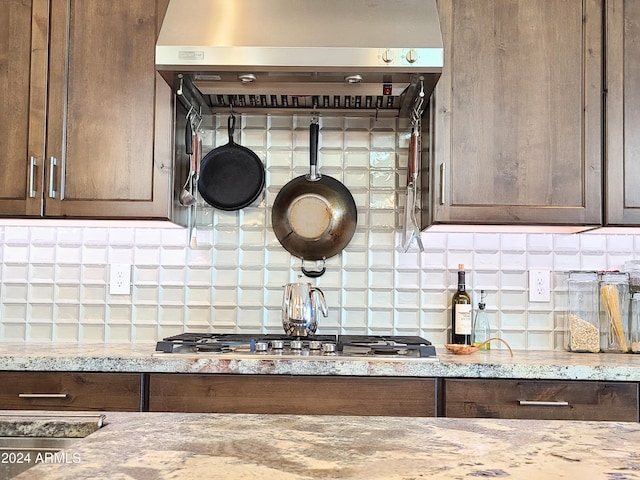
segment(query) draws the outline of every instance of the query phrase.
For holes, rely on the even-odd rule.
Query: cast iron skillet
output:
[[[354,234],[357,222],[357,212],[354,200],[349,190],[340,181],[328,176],[321,176],[317,171],[318,134],[319,128],[317,122],[310,125],[310,174],[297,177],[286,184],[277,195],[273,205],[272,216],[272,225],[276,236],[284,248],[293,255],[303,260],[302,272],[308,277],[317,277],[323,274],[327,268],[310,271],[304,268],[304,260],[324,260],[341,252],[350,241]]]
[[[239,210],[253,203],[261,194],[265,185],[265,168],[263,163],[253,151],[241,145],[235,143],[233,139],[236,118],[232,113],[228,119],[228,130],[229,140],[228,144],[216,148],[208,153],[203,159],[201,163],[198,181],[198,189],[203,199],[214,208],[230,211]]]

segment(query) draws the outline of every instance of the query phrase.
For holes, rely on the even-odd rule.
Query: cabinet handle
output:
[[[35,399],[57,399],[55,398],[65,399],[68,397],[68,393],[20,393],[18,398]]]
[[[63,156],[62,161],[62,163],[60,171],[60,201],[64,200],[65,196],[65,191],[66,181],[65,183],[66,175],[66,156]]]
[[[56,198],[56,192],[54,188],[55,174],[55,166],[57,165],[57,161],[56,157],[52,156],[50,157],[49,180],[49,197],[52,198]]]
[[[535,401],[519,400],[519,404],[523,406],[568,406],[570,402],[564,401]]]
[[[445,204],[445,164],[441,162],[440,167],[440,204],[443,205]]]
[[[29,185],[29,198],[36,198],[35,181],[35,172],[37,165],[37,161],[36,157],[32,156],[30,158],[30,162]]]

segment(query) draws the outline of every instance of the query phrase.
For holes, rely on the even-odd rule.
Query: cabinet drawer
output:
[[[3,386],[0,396],[0,409],[59,410],[120,411],[139,411],[141,403],[141,374],[106,373],[10,372],[2,372],[0,376],[0,381]]]
[[[294,414],[421,416],[434,416],[436,410],[435,379],[364,377],[341,377],[246,375],[151,374],[149,381],[149,411]]]
[[[445,415],[451,417],[476,417],[499,418],[538,419],[595,420],[610,421],[638,421],[638,385],[634,383],[588,381],[549,381],[445,379]]]

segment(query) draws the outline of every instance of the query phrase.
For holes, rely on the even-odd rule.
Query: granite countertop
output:
[[[66,438],[83,438],[99,429],[104,425],[105,414],[95,413],[55,412],[47,411],[26,411],[0,411],[0,437],[43,437]]]
[[[454,480],[478,477],[507,477],[521,480],[574,478],[631,480],[640,478],[640,423],[434,418],[196,414],[170,413],[107,413],[106,426],[74,444],[49,463],[38,464],[15,478],[20,480],[113,479],[159,480],[240,479],[254,478],[283,480],[324,479],[408,480],[421,478]]]
[[[135,344],[119,345],[97,344],[42,344],[26,343],[20,344],[0,343],[0,371],[72,371],[97,372],[198,373],[300,375],[410,376],[415,377],[515,378],[622,381],[640,381],[640,354],[603,354],[574,353],[563,351],[514,351],[513,358],[505,348],[477,352],[471,355],[455,355],[437,345],[437,359],[397,358],[325,357],[286,355],[249,355],[225,354],[209,355],[155,354],[155,344]]]

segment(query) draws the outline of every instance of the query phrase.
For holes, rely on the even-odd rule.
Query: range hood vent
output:
[[[443,68],[443,47],[435,0],[170,0],[156,45],[156,68],[176,91],[186,78],[196,91],[194,101],[213,111],[232,107],[239,110],[297,110],[383,112],[401,116],[410,116],[417,94],[430,95]]]

